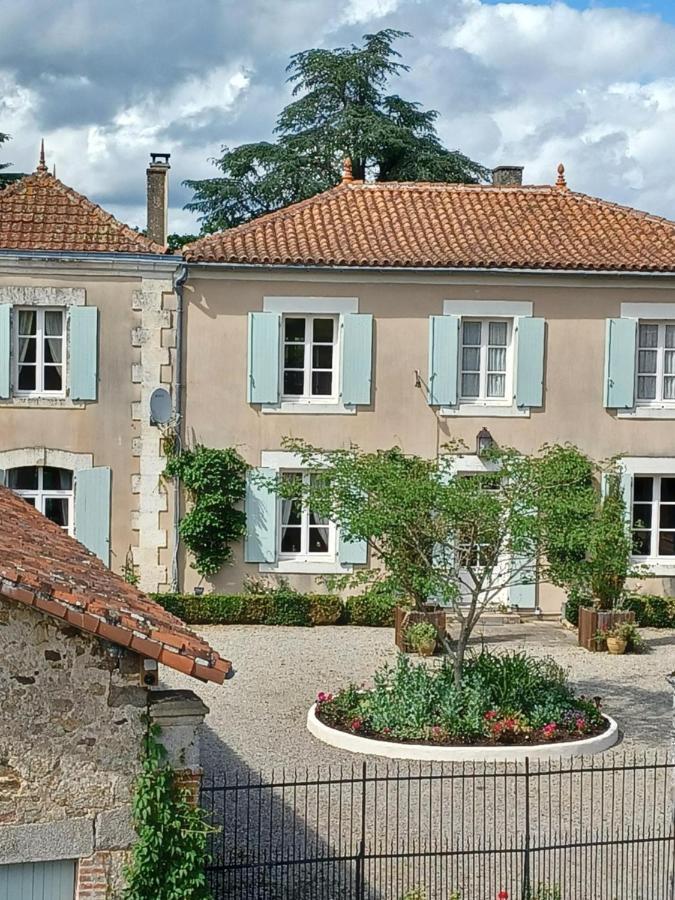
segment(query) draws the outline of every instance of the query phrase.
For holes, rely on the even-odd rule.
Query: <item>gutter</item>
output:
[[[174,432],[176,444],[176,451],[180,454],[183,448],[182,439],[182,430],[183,408],[182,404],[183,382],[183,357],[184,287],[187,281],[189,273],[187,265],[183,263],[174,275],[173,280],[174,291],[177,297],[175,334],[176,338],[176,355],[174,385],[174,413],[175,421]],[[171,583],[173,592],[179,592],[179,575],[178,556],[180,537],[179,529],[180,521],[180,503],[181,499],[180,480],[177,476],[174,480],[173,503],[173,546]]]

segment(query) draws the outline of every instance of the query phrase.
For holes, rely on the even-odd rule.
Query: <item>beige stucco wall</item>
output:
[[[398,444],[407,452],[430,456],[447,440],[462,439],[473,453],[476,433],[486,424],[498,444],[510,445],[526,452],[535,451],[545,442],[572,442],[598,460],[615,455],[666,456],[675,454],[675,420],[621,420],[603,408],[603,373],[606,318],[620,315],[621,302],[675,302],[675,288],[665,279],[530,275],[416,275],[352,274],[267,277],[229,273],[206,276],[193,269],[186,290],[186,436],[210,446],[236,446],[251,465],[259,465],[261,451],[279,449],[283,435],[300,436],[320,446],[339,447],[354,442],[369,450]],[[360,312],[374,315],[373,403],[351,415],[269,414],[246,402],[247,354],[247,312],[262,309],[264,296],[358,297]],[[533,315],[547,319],[545,405],[526,418],[444,417],[426,403],[424,390],[415,387],[414,369],[419,369],[425,382],[428,369],[428,316],[443,313],[443,300],[525,300],[533,303]],[[216,577],[213,588],[226,591],[239,589],[244,574],[257,574],[257,566],[243,564],[239,552],[235,564]],[[543,610],[559,608],[561,593],[545,586],[539,593]],[[184,585],[189,591],[198,580],[188,569]],[[303,575],[295,581],[305,587],[315,580]]]

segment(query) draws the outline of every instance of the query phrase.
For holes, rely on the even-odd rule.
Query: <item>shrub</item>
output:
[[[582,607],[592,607],[592,598],[576,590],[572,590],[566,598],[564,610],[564,616],[567,621],[574,626],[578,626],[579,609]]]
[[[669,628],[675,627],[675,598],[666,596],[648,594],[628,593],[622,599],[622,608],[635,612],[637,625],[642,627]]]
[[[408,644],[419,653],[420,648],[427,644],[433,643],[435,645],[438,635],[436,628],[429,622],[420,621],[413,624],[406,630],[405,637]]]
[[[309,602],[309,617],[312,625],[316,626],[337,624],[342,619],[344,612],[344,605],[340,597],[334,594],[308,594],[307,598]]]
[[[379,627],[392,627],[394,623],[394,609],[401,604],[401,599],[383,586],[375,585],[362,594],[347,597],[345,602],[347,623],[355,625],[361,625]]]

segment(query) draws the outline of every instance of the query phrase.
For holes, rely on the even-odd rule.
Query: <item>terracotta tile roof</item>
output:
[[[116,219],[97,205],[64,184],[39,166],[37,172],[12,183],[0,192],[0,249],[145,254],[165,254],[165,249]]]
[[[183,248],[187,260],[239,264],[392,267],[527,268],[559,270],[628,270],[662,272],[675,270],[675,223],[567,189],[562,172],[555,186],[497,186],[428,183],[382,183],[344,182],[329,191],[224,232],[207,236]]]
[[[110,570],[92,553],[7,488],[0,486],[0,595],[9,600],[26,604],[68,624],[201,680],[222,683],[231,666],[210,645],[187,628],[185,624]]]

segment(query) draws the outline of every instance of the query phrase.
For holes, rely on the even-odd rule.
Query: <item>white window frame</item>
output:
[[[675,409],[675,398],[669,399],[663,397],[664,381],[664,362],[666,350],[668,349],[675,354],[675,348],[665,348],[665,335],[667,326],[675,328],[675,321],[658,321],[650,319],[640,319],[637,324],[636,337],[635,380],[635,405],[640,407],[663,408]],[[641,348],[655,351],[657,358],[656,373],[647,373],[647,377],[656,377],[656,397],[652,399],[643,399],[638,397],[639,374],[640,334],[640,328],[644,325],[654,325],[658,328],[656,348]],[[675,373],[673,377],[675,381]]]
[[[324,553],[313,553],[309,551],[310,510],[308,506],[304,503],[301,512],[300,532],[301,540],[301,549],[299,553],[283,552],[281,548],[283,524],[282,519],[282,510],[283,498],[278,498],[276,547],[277,557],[280,561],[289,560],[302,563],[335,563],[337,554],[337,530],[334,522],[329,521],[327,525],[328,531],[328,551]],[[312,473],[306,470],[298,469],[281,469],[279,475],[296,474],[302,477],[303,484],[308,484]]]
[[[59,526],[71,536],[74,535],[74,473],[71,469],[72,485],[71,490],[44,489],[44,465],[29,466],[37,469],[38,477],[38,486],[37,490],[25,489],[12,489],[15,494],[25,499],[33,499],[35,507],[42,515],[46,515],[45,510],[47,499],[67,499],[68,526]],[[7,483],[9,473],[13,469],[9,469],[5,474],[5,480]]]
[[[315,404],[336,404],[339,400],[340,387],[339,383],[341,370],[341,321],[338,315],[327,313],[297,313],[290,312],[282,314],[281,325],[280,371],[279,376],[281,389],[280,394],[282,403],[293,403],[306,405]],[[313,330],[314,320],[329,320],[333,321],[333,339],[332,346],[333,350],[331,374],[332,378],[332,394],[315,395],[311,394],[311,386],[312,374],[314,370],[312,349],[315,345],[313,338]],[[283,394],[285,366],[284,362],[286,341],[285,332],[285,327],[287,319],[302,319],[305,323],[304,357],[303,374],[304,383],[302,394]],[[328,346],[327,342],[319,342],[318,346]],[[326,369],[316,371],[330,371]]]
[[[675,507],[675,501],[665,501],[660,500],[661,490],[661,482],[663,478],[675,479],[675,473],[669,474],[665,473],[661,474],[647,473],[649,474],[635,473],[633,477],[630,516],[631,535],[636,530],[649,531],[650,539],[650,554],[643,555],[633,554],[635,561],[648,564],[650,560],[675,566],[675,553],[671,555],[659,555],[658,548],[661,531],[671,531],[675,533],[675,528],[661,529],[660,524],[660,514],[662,505]],[[633,509],[636,502],[634,498],[634,478],[652,478],[652,501],[636,501],[640,505],[651,505],[651,528],[635,529],[633,525]]]
[[[633,497],[634,493],[633,480],[635,476],[642,477],[664,476],[669,477],[675,477],[675,457],[623,457],[618,461],[622,472],[622,489],[626,512],[626,524],[632,536]],[[646,565],[649,571],[648,575],[656,577],[675,577],[675,556],[638,556],[634,554],[630,558],[634,565]]]
[[[513,350],[514,340],[514,318],[506,316],[463,316],[460,321],[459,332],[458,376],[458,400],[460,404],[470,404],[478,406],[495,407],[511,407],[514,402],[514,354]],[[506,354],[506,362],[504,374],[505,382],[504,397],[489,397],[487,393],[489,334],[489,327],[491,323],[505,323],[507,327]],[[463,350],[465,346],[463,336],[464,327],[465,323],[481,323],[481,335],[479,369],[479,394],[475,397],[462,395],[463,355]]]
[[[67,360],[67,308],[48,305],[40,306],[15,306],[13,310],[13,383],[14,387],[13,394],[18,397],[45,397],[62,398],[66,396]],[[45,369],[44,354],[44,321],[46,312],[60,312],[62,319],[62,330],[61,334],[62,350],[61,370],[62,388],[56,392],[44,389],[44,373]],[[36,386],[34,390],[19,390],[20,356],[20,345],[19,324],[21,312],[34,312],[36,316],[36,362],[35,366],[36,376]]]

